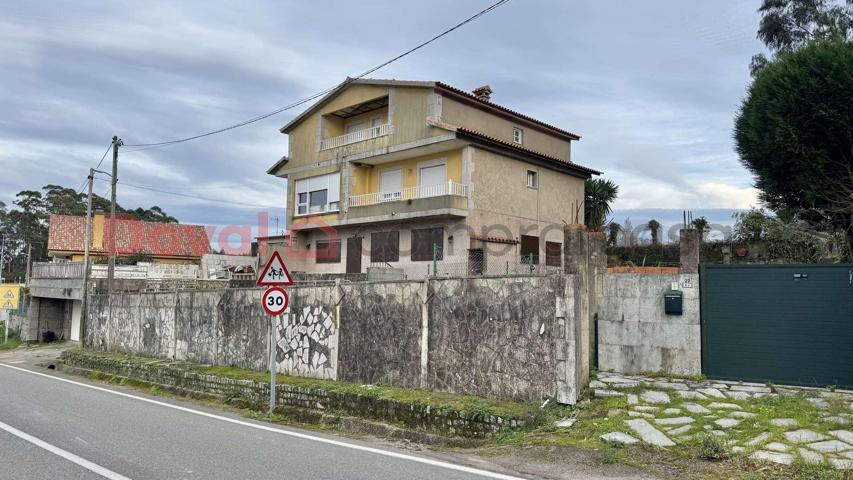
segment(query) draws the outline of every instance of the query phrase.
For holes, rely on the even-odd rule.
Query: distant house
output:
[[[91,279],[107,277],[107,261],[113,230],[115,234],[115,249],[118,260],[114,278],[126,280],[170,279],[199,279],[203,271],[214,270],[234,263],[254,265],[252,258],[209,255],[210,245],[204,226],[147,222],[117,216],[113,223],[102,213],[94,213],[90,249],[92,260]],[[85,217],[58,215],[51,215],[49,222],[48,253],[52,262],[38,262],[33,265],[29,286],[30,298],[27,325],[22,332],[26,340],[79,340],[84,286],[84,248],[86,224]]]
[[[108,257],[111,238],[111,229],[115,228],[115,248],[117,257],[127,257],[136,256],[148,258],[154,263],[177,263],[200,264],[202,256],[210,252],[210,246],[207,233],[204,226],[160,223],[142,221],[117,216],[114,222],[109,222],[107,216],[101,212],[97,212],[93,215],[90,254],[96,264],[99,259]],[[51,215],[49,223],[48,255],[55,260],[83,261],[86,218],[81,216]]]
[[[257,247],[256,251],[258,258],[258,265],[262,268],[270,258],[274,252],[278,252],[283,258],[286,254],[286,247],[288,247],[291,238],[290,233],[287,232],[283,234],[257,237]]]

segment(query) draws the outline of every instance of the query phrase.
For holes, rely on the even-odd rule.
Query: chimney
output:
[[[484,85],[477,88],[472,91],[472,92],[479,100],[483,101],[490,102],[490,98],[492,91],[491,87],[488,85]]]

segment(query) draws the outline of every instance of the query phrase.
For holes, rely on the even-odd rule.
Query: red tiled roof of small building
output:
[[[157,257],[199,257],[210,252],[209,238],[204,226],[194,225],[171,224],[133,220],[117,217],[113,223],[107,218],[104,223],[104,245],[92,248],[92,253],[108,253],[108,244],[112,225],[115,225],[117,255],[145,254]],[[86,217],[60,215],[50,215],[48,251],[83,252]]]

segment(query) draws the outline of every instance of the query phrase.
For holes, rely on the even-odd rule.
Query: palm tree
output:
[[[650,231],[651,237],[651,241],[653,245],[658,245],[659,241],[658,235],[661,227],[660,223],[653,219],[648,222],[647,225]]]
[[[709,229],[709,221],[703,216],[699,216],[701,217],[696,218],[692,221],[692,225],[695,229],[699,231],[700,236],[700,240],[704,240],[707,233]]]
[[[584,203],[585,225],[592,231],[601,231],[607,217],[611,212],[611,203],[617,198],[618,192],[618,186],[610,180],[602,179],[585,180],[585,198]]]
[[[607,245],[610,246],[616,246],[618,241],[618,235],[622,227],[616,222],[611,222],[608,226],[609,234],[608,232]]]

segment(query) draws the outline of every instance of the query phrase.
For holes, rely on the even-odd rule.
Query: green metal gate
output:
[[[826,387],[832,385],[842,388],[853,388],[853,264],[831,265],[702,265],[700,271],[703,372],[710,378]]]

